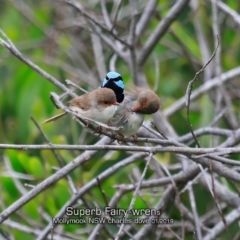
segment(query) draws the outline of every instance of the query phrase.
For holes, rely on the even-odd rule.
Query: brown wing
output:
[[[74,106],[84,110],[84,111],[88,111],[86,110],[90,109],[91,105],[91,102],[89,98],[89,93],[87,93],[83,95],[72,99],[72,100],[69,101],[69,105],[72,106]]]
[[[119,114],[114,115],[114,117],[109,121],[110,125],[118,128],[119,127],[123,127],[124,125],[128,123],[128,119],[127,116],[120,112]]]

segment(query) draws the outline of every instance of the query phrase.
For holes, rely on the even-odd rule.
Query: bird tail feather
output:
[[[57,115],[56,115],[46,120],[41,124],[43,124],[54,121],[63,116],[67,113],[65,112],[62,113]]]

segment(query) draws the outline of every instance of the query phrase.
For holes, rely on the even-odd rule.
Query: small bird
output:
[[[115,113],[112,119],[111,118],[108,125],[119,128],[116,132],[121,135],[126,137],[133,136],[135,140],[137,135],[134,135],[141,126],[144,120],[145,114],[152,114],[158,111],[160,107],[160,101],[158,96],[151,90],[134,86],[126,95],[124,100],[123,105],[119,111]]]
[[[102,84],[100,88],[108,88],[112,89],[115,93],[116,94],[117,102],[122,103],[124,99],[124,89],[125,85],[122,78],[120,74],[116,72],[108,72],[105,78],[104,79]]]
[[[69,101],[69,108],[81,115],[85,117],[101,123],[106,123],[112,118],[120,104],[116,101],[116,96],[113,90],[106,88],[100,88],[75,98]],[[53,121],[61,117],[67,113],[65,112],[60,114],[46,120],[42,123],[45,123]]]

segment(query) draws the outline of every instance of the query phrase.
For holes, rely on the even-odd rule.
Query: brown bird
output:
[[[113,116],[118,108],[119,103],[117,102],[116,97],[114,91],[108,88],[100,88],[75,98],[69,101],[69,108],[72,110],[85,117],[101,123],[107,123]],[[67,113],[65,112],[50,118],[44,121],[43,123],[45,123],[53,121],[61,117]]]
[[[126,95],[122,106],[118,110],[113,117],[109,122],[111,126],[119,128],[116,132],[122,135],[127,137],[133,135],[135,139],[136,136],[134,135],[141,126],[144,120],[145,114],[152,114],[158,111],[160,107],[160,100],[158,96],[150,89],[142,88],[134,86]]]

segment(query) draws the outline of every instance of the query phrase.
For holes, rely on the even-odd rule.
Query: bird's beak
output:
[[[137,112],[141,107],[141,105],[139,105],[134,108],[130,110],[133,112]]]
[[[120,105],[120,103],[116,102],[114,102],[113,105]]]

